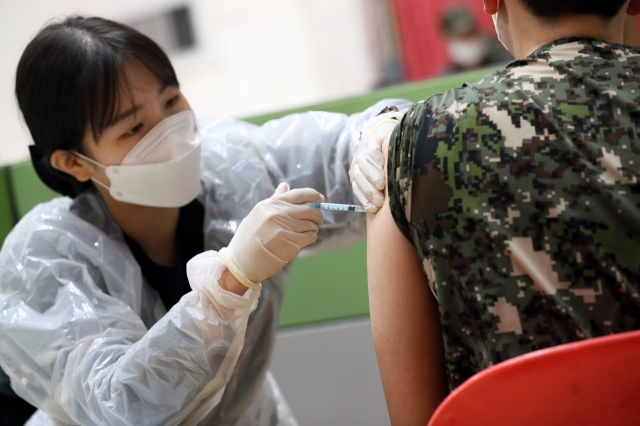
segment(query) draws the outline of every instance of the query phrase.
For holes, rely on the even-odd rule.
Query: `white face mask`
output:
[[[499,16],[500,0],[498,0],[497,3],[497,10],[495,14],[492,17],[494,24],[495,29],[498,39],[507,50],[509,50],[508,49],[501,36],[498,22]]]
[[[447,49],[449,57],[453,63],[465,67],[470,67],[480,65],[485,57],[487,50],[487,41],[485,37],[474,37],[473,39],[459,40],[455,40],[450,42]]]
[[[195,118],[192,111],[187,110],[170,116],[159,123],[137,143],[118,166],[106,166],[78,153],[76,155],[92,163],[104,168],[111,183],[110,187],[94,178],[91,179],[97,184],[109,190],[110,195],[116,200],[138,205],[158,207],[181,207],[195,199],[200,189],[200,152],[201,140],[196,130]]]

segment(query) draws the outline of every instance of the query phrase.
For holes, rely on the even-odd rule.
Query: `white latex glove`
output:
[[[382,145],[386,137],[390,135],[402,117],[403,113],[395,112],[386,112],[370,119],[364,124],[361,136],[361,145],[353,158],[349,172],[350,180],[354,194],[369,213],[375,213],[382,205],[384,201],[384,191],[386,184],[384,165],[385,158],[382,152]]]
[[[319,227],[323,221],[322,213],[317,209],[306,204],[310,202],[322,202],[325,198],[314,189],[309,188],[289,190],[288,183],[281,183],[272,197],[258,203],[240,224],[228,247],[221,249],[219,253],[229,270],[241,283],[250,288],[259,288],[261,281],[272,276],[285,266],[300,250],[316,241]]]

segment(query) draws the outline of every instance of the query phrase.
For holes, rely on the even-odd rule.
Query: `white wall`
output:
[[[372,88],[379,77],[367,38],[367,25],[364,11],[374,0],[190,0],[198,47],[191,51],[171,56],[184,92],[196,112],[201,115],[224,114],[242,117],[364,93]],[[28,42],[47,21],[73,13],[96,15],[127,22],[183,4],[180,0],[0,0],[0,121],[3,130],[0,140],[0,166],[28,159],[27,145],[32,142],[17,110],[14,93],[14,75],[20,55]]]
[[[304,426],[346,425],[351,426],[389,426],[390,422],[377,363],[371,331],[371,321],[367,318],[352,319],[282,330],[278,334],[271,367],[271,371],[275,377],[283,394],[299,424]]]

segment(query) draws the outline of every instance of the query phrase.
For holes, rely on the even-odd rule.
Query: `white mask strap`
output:
[[[509,50],[504,42],[504,41],[501,35],[499,24],[500,2],[500,0],[497,0],[497,9],[495,14],[493,14],[492,18],[494,23],[495,29],[498,39],[508,52],[508,50]]]
[[[91,163],[106,169],[106,166],[81,154],[76,151],[71,151],[73,154]]]
[[[106,169],[106,166],[79,153],[75,151],[71,151],[73,154],[93,164]],[[91,181],[95,184],[97,184],[101,186],[107,190],[111,189],[105,184],[101,182],[93,177],[90,177]]]

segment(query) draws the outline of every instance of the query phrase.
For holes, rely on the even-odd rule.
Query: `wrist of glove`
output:
[[[314,243],[323,220],[322,213],[317,209],[306,204],[310,202],[322,202],[325,198],[315,190],[308,188],[290,190],[286,183],[280,183],[273,196],[258,203],[241,223],[228,246],[220,250],[219,253],[227,267],[239,282],[250,288],[260,288],[260,282],[278,272],[305,247]]]
[[[250,280],[242,271],[235,261],[235,257],[229,254],[227,247],[223,247],[218,253],[227,267],[229,271],[240,283],[247,287],[251,289],[256,289],[256,290],[261,288],[261,283]]]
[[[389,111],[381,114],[368,120],[364,125],[361,135],[361,145],[353,158],[349,172],[350,181],[355,196],[370,213],[375,213],[382,205],[384,201],[384,191],[386,184],[386,178],[384,170],[385,157],[382,151],[383,142],[392,132],[404,114],[396,111]]]

